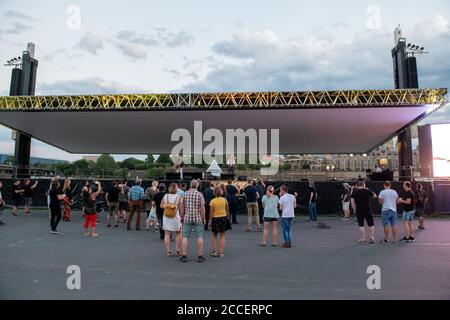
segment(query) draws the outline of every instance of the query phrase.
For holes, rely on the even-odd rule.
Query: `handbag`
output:
[[[164,206],[164,216],[168,218],[173,218],[176,216],[177,210],[177,205],[176,204],[178,199],[178,195],[174,203],[166,203]],[[168,200],[168,194],[167,196],[167,202]]]
[[[156,208],[154,207],[152,207],[149,215],[149,218],[152,220],[156,219]]]

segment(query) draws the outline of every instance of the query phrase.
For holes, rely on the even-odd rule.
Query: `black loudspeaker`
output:
[[[237,180],[240,181],[247,181],[247,176],[238,176]]]
[[[419,88],[418,79],[417,66],[416,57],[408,57],[406,61],[407,69],[407,74],[408,88]]]

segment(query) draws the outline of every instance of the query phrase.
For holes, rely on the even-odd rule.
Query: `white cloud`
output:
[[[131,93],[138,93],[147,92],[149,91],[144,89],[126,85],[121,83],[108,81],[98,77],[96,78],[92,78],[73,80],[62,80],[51,83],[39,83],[37,86],[37,94],[42,95],[76,95],[99,94],[108,94]]]
[[[91,53],[95,55],[97,55],[97,51],[103,48],[103,38],[99,35],[95,34],[91,32],[87,32],[79,42],[77,46],[79,49],[84,50]]]
[[[286,40],[271,30],[253,33],[245,31],[233,35],[229,40],[219,41],[211,47],[215,55],[237,60],[213,67],[202,80],[195,81],[183,87],[183,91],[297,90],[324,89],[368,89],[393,88],[394,84],[392,73],[392,60],[390,52],[393,46],[393,32],[388,28],[377,30],[363,30],[347,35],[346,40],[342,40],[310,34],[298,38]],[[439,14],[434,18],[409,28],[404,28],[404,35],[420,39],[432,51],[429,57],[420,57],[418,62],[421,87],[447,87],[450,83],[450,65],[447,60],[450,53],[450,34],[447,21]]]

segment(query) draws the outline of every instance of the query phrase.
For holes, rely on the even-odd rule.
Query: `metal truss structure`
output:
[[[352,107],[397,106],[426,105],[443,105],[447,103],[446,95],[448,89],[399,89],[397,90],[368,90],[326,91],[276,92],[209,93],[167,94],[130,94],[108,95],[60,96],[6,96],[0,97],[0,111],[72,111],[95,110],[122,110],[183,109],[202,108],[206,109],[231,108],[281,108]]]

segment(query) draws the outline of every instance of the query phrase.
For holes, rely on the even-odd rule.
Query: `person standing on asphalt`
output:
[[[264,225],[263,240],[260,246],[267,247],[267,242],[269,231],[269,227],[272,226],[272,246],[278,246],[277,241],[278,234],[277,229],[279,217],[278,208],[279,198],[274,193],[274,187],[270,185],[267,189],[267,192],[262,199],[262,203],[264,210]]]
[[[16,180],[16,181],[13,186],[13,207],[12,214],[13,216],[17,216],[18,214],[18,209],[21,204],[21,198],[24,191],[25,190],[21,189],[20,182],[20,180]]]
[[[344,216],[343,221],[349,221],[350,219],[350,207],[351,193],[351,189],[349,184],[348,183],[344,183],[343,186],[343,191],[341,195],[342,209],[343,207]]]
[[[69,222],[71,221],[71,211],[72,197],[71,180],[67,177],[64,182],[63,188],[63,192],[66,196],[63,201],[64,207],[64,209],[63,220]]]
[[[252,231],[252,217],[255,216],[256,223],[258,232],[261,232],[261,227],[260,223],[259,214],[258,201],[260,196],[256,187],[256,183],[252,179],[248,179],[247,185],[244,189],[244,193],[246,196],[247,207],[248,221],[247,231]]]
[[[209,205],[212,199],[214,199],[214,190],[216,186],[216,182],[212,181],[210,182],[210,186],[204,189],[203,192],[204,199],[205,203],[205,220],[205,231],[208,230],[208,226],[210,218],[210,205]]]
[[[50,207],[51,217],[50,221],[51,231],[52,234],[59,234],[59,231],[57,231],[57,227],[62,217],[61,208],[61,200],[64,200],[65,196],[61,189],[59,180],[55,180],[52,182],[52,186],[49,192],[50,200]]]
[[[367,223],[370,231],[370,243],[374,244],[375,240],[375,233],[374,220],[371,209],[370,204],[370,198],[376,199],[377,195],[373,192],[365,187],[365,181],[358,181],[356,190],[353,191],[351,195],[351,204],[354,212],[355,212],[359,227],[360,233],[360,239],[357,243],[363,244],[366,242],[365,238],[365,234],[364,219]]]
[[[424,189],[422,184],[418,183],[416,186],[416,210],[419,222],[419,224],[418,229],[423,230],[425,229],[424,224],[424,219],[425,207],[427,203],[428,199],[427,195]]]
[[[142,206],[142,202],[144,195],[144,190],[141,186],[142,181],[139,179],[137,179],[135,184],[130,190],[130,212],[127,223],[127,230],[131,230],[131,225],[134,214],[135,212],[137,216],[136,219],[136,231],[142,230],[141,229],[141,220]]]
[[[266,186],[261,178],[259,178],[256,185],[257,190],[259,195],[258,202],[258,207],[259,217],[260,223],[263,223],[264,219],[264,210],[263,206],[262,201],[263,196],[266,194]]]
[[[397,230],[397,225],[396,227],[397,219],[397,202],[399,197],[397,192],[391,188],[391,182],[387,181],[384,184],[384,190],[381,191],[378,197],[379,198],[379,202],[382,206],[382,210],[381,214],[383,227],[384,227],[384,238],[380,243],[389,243],[389,232],[391,229],[392,233],[393,243],[398,243]]]
[[[107,205],[108,208],[107,225],[108,228],[111,227],[111,217],[114,216],[114,227],[116,228],[118,227],[119,211],[119,199],[120,189],[118,188],[118,184],[115,180],[114,182],[113,180],[111,189],[107,192],[105,198]]]
[[[284,241],[283,248],[292,248],[292,226],[295,215],[294,211],[297,205],[297,201],[294,195],[288,193],[288,186],[282,185],[280,192],[280,198],[279,202],[282,213],[282,225]]]
[[[238,192],[237,188],[232,184],[232,180],[230,178],[226,187],[226,198],[228,202],[230,214],[232,220],[232,224],[238,224],[237,217],[237,212],[238,200],[237,196]]]
[[[160,183],[158,187],[158,191],[153,197],[153,205],[155,208],[159,226],[160,237],[161,241],[165,239],[165,232],[163,228],[163,216],[164,210],[161,206],[162,201],[166,193],[166,186],[164,183]]]
[[[121,191],[119,195],[119,209],[121,216],[122,214],[123,223],[125,223],[127,219],[127,211],[129,211],[129,195],[130,189],[128,185],[128,181],[124,178],[122,185],[118,186]]]
[[[193,228],[194,229],[197,237],[198,253],[198,262],[204,262],[203,249],[204,223],[206,223],[205,214],[205,202],[203,194],[197,190],[199,182],[192,179],[189,191],[185,192],[180,210],[181,216],[181,221],[183,225],[182,230],[183,237],[182,242],[182,256],[180,260],[183,262],[187,262],[187,254],[189,238]]]
[[[35,181],[35,182],[32,186],[30,178],[25,180],[24,189],[24,198],[25,202],[24,213],[27,214],[31,214],[31,208],[33,201],[34,189],[37,187],[38,183],[38,181]]]
[[[96,232],[97,211],[96,207],[97,199],[102,191],[101,185],[99,181],[95,181],[94,187],[89,186],[89,185],[83,188],[82,197],[83,201],[84,215],[84,233],[85,237],[89,236],[88,228],[91,227],[91,236],[95,238],[99,235]]]
[[[404,224],[405,236],[399,242],[406,242],[408,243],[415,242],[415,230],[413,222],[415,214],[415,196],[412,191],[412,187],[411,182],[408,181],[403,183],[404,192],[403,196],[398,199],[398,204],[402,205],[403,209],[403,215],[402,219]]]
[[[314,182],[311,181],[309,184],[309,206],[308,210],[309,216],[309,220],[307,221],[316,222],[317,220],[317,206],[316,208],[318,195]]]

